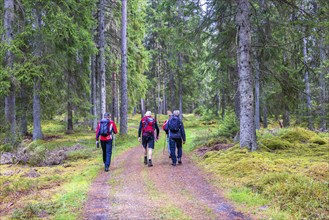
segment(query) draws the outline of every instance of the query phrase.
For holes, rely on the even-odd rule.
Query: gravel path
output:
[[[154,167],[148,167],[143,164],[143,148],[139,146],[131,149],[115,160],[115,168],[111,167],[109,174],[101,171],[95,181],[91,186],[84,209],[83,218],[86,219],[179,219],[238,219],[252,219],[235,210],[233,206],[221,196],[219,191],[210,185],[206,180],[205,176],[192,162],[187,156],[183,155],[183,164],[173,167],[167,153],[163,154],[158,149],[153,160]]]

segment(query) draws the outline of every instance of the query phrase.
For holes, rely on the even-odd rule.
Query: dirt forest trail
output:
[[[99,220],[112,219],[224,219],[251,219],[251,217],[247,216],[235,210],[232,204],[223,198],[218,191],[207,182],[205,176],[193,163],[186,154],[183,157],[183,164],[173,167],[166,151],[164,154],[161,149],[156,149],[153,161],[153,167],[148,167],[143,164],[143,150],[141,146],[136,146],[123,154],[117,158],[114,158],[114,166],[111,167],[109,173],[101,171],[91,186],[88,194],[87,201],[83,209],[83,219],[95,219]]]

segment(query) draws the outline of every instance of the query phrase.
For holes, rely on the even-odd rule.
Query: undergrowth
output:
[[[1,165],[0,194],[0,210],[4,210],[0,216],[1,219],[37,219],[41,218],[52,219],[79,219],[89,186],[100,170],[103,170],[102,153],[100,148],[97,149],[95,143],[95,132],[90,130],[86,127],[81,126],[71,134],[65,134],[65,125],[63,121],[54,120],[52,121],[45,121],[42,126],[45,137],[43,140],[34,141],[24,140],[21,145],[24,152],[28,152],[30,157],[26,164],[5,165]],[[112,158],[113,159],[126,150],[139,144],[137,140],[137,129],[130,127],[127,135],[122,136],[117,133],[114,143]],[[70,148],[79,145],[74,151],[68,151],[62,163],[58,165],[44,166],[40,166],[47,156],[49,152]],[[138,126],[140,118],[136,116],[128,118],[128,126]]]
[[[240,149],[238,144],[231,148],[226,150],[212,151],[207,152],[201,159],[198,159],[199,163],[205,170],[214,174],[215,178],[214,183],[222,188],[227,190],[227,196],[234,201],[243,204],[248,207],[253,207],[252,212],[260,218],[287,219],[326,219],[329,213],[329,201],[328,197],[329,193],[329,189],[328,185],[329,181],[329,143],[329,137],[328,133],[318,133],[299,127],[294,128],[278,129],[262,129],[257,133],[259,149],[255,152],[250,152],[246,149]],[[218,134],[227,134],[227,126],[221,125],[217,131],[209,132],[205,135],[194,136],[194,145],[190,149],[197,149],[202,146],[210,147],[215,143],[225,143],[230,140],[228,135],[222,136]],[[205,127],[198,128],[202,131]],[[219,130],[223,128],[225,132]]]

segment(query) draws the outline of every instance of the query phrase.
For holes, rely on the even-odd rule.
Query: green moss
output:
[[[267,148],[271,150],[280,150],[287,149],[294,146],[290,143],[289,142],[278,137],[272,136],[274,137],[269,138],[265,138],[260,140],[261,143]]]
[[[317,136],[313,137],[310,139],[311,144],[312,143],[316,143],[314,144],[322,145],[326,144],[326,141],[323,139]]]
[[[300,216],[295,216],[301,218],[301,217],[309,219],[323,219],[326,215],[326,211],[324,207],[329,207],[328,198],[329,191],[327,183],[323,183],[317,182],[308,177],[299,174],[283,173],[270,173],[265,175],[258,180],[253,182],[258,192],[259,192],[279,206],[281,210],[291,211],[294,213],[299,213]]]
[[[240,203],[245,204],[248,206],[262,206],[268,204],[269,201],[261,197],[260,194],[254,193],[250,188],[244,187],[235,187],[230,191],[229,195],[229,199],[230,198],[234,201]]]
[[[298,128],[294,128],[286,129],[288,130],[279,137],[282,138],[282,139],[290,142],[302,142],[304,143],[310,140],[313,136],[317,136],[317,134],[311,131],[306,129],[300,128],[296,127]]]

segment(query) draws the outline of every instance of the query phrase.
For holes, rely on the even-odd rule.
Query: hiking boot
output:
[[[105,172],[109,172],[109,168],[107,167],[105,167]]]
[[[147,161],[147,157],[145,155],[144,160],[144,164],[147,165],[148,164]]]
[[[152,161],[150,158],[148,162],[148,167],[152,167],[153,166]]]
[[[176,166],[176,163],[173,163],[170,165],[175,166]]]
[[[178,164],[182,164],[181,158],[178,158]]]

